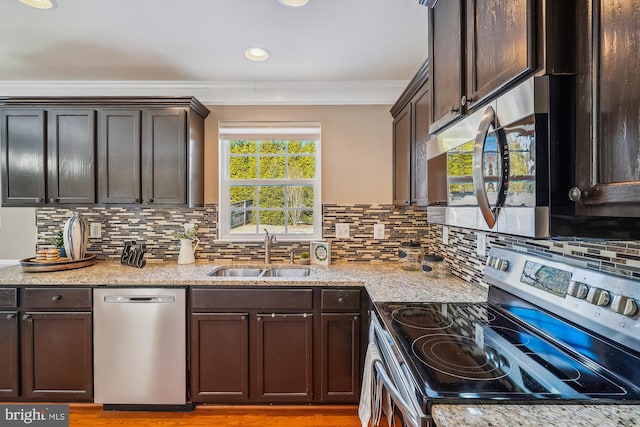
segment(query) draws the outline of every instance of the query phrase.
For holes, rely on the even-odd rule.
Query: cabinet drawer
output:
[[[260,309],[295,309],[299,310],[308,309],[312,309],[312,289],[192,289],[192,309],[223,309],[228,310],[239,309],[243,310]]]
[[[51,308],[80,309],[91,309],[92,305],[92,293],[90,288],[23,288],[22,301],[21,306],[27,308],[42,308],[47,309]]]
[[[322,311],[360,311],[360,290],[352,289],[343,290],[341,289],[334,289],[326,290],[327,289],[321,291],[321,307]]]
[[[0,308],[17,308],[17,288],[0,288]]]

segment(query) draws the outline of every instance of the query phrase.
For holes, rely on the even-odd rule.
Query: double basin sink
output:
[[[236,277],[253,278],[276,277],[305,277],[310,275],[310,269],[305,267],[287,266],[262,266],[258,267],[252,266],[244,266],[240,267],[236,266],[221,266],[216,268],[208,274],[209,276],[222,277]]]

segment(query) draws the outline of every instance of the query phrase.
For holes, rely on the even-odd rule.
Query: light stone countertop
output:
[[[384,301],[416,302],[421,301],[444,302],[476,302],[485,301],[487,297],[487,289],[467,283],[452,276],[439,280],[421,271],[406,271],[391,263],[339,263],[328,266],[311,266],[311,275],[300,278],[272,277],[260,278],[214,277],[206,275],[218,265],[239,266],[255,265],[263,267],[263,264],[198,262],[194,264],[180,265],[175,262],[148,263],[144,268],[129,267],[112,261],[98,261],[95,265],[67,271],[30,273],[21,271],[19,266],[11,266],[0,268],[0,285],[43,286],[52,285],[107,286],[360,286],[365,286],[373,301],[377,302]],[[272,267],[291,265],[285,264],[272,264]]]
[[[0,267],[0,286],[51,286],[55,285],[84,286],[313,286],[364,286],[374,302],[486,302],[487,290],[451,276],[438,280],[426,273],[401,270],[395,263],[338,263],[327,266],[310,266],[312,274],[303,278],[228,278],[207,276],[217,265],[245,266],[249,263],[220,263],[201,261],[187,265],[179,265],[175,262],[152,262],[140,269],[123,265],[113,261],[98,261],[95,265],[78,269],[55,272],[25,273],[16,265]],[[465,426],[469,427],[484,426],[501,427],[524,426],[614,426],[623,427],[640,425],[640,406],[618,405],[433,405],[433,417],[439,427]],[[250,265],[263,266],[259,262]],[[272,264],[277,266],[286,264]]]
[[[542,427],[634,427],[640,425],[640,405],[529,405],[519,404],[517,405],[433,405],[432,414],[437,427],[457,427],[461,426],[470,427]]]

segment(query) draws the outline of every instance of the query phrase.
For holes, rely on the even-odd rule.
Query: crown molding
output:
[[[183,81],[0,81],[0,96],[7,97],[114,96],[184,96],[195,97],[204,104],[215,105],[393,105],[404,90],[409,82],[404,80],[373,80],[367,81],[267,82],[247,81],[218,82],[214,81],[199,82]]]

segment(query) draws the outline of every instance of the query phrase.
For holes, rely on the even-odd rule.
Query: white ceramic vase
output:
[[[87,223],[79,212],[72,212],[71,216],[64,225],[63,234],[64,246],[67,257],[73,260],[83,259],[85,257],[88,244],[89,228]]]
[[[194,256],[195,251],[199,244],[199,239],[195,238],[194,240],[186,239],[180,239],[180,249],[178,259],[178,264],[188,264],[196,262]],[[195,245],[193,244],[195,241]]]

